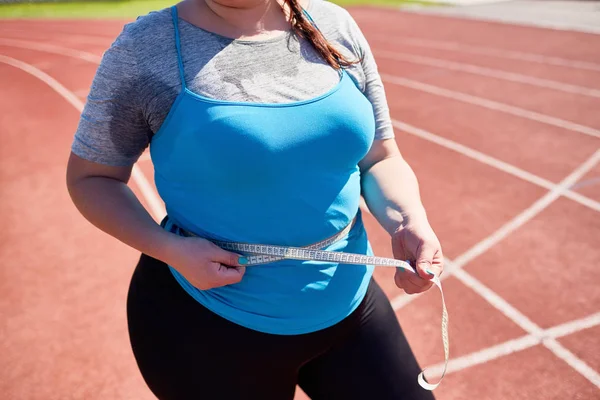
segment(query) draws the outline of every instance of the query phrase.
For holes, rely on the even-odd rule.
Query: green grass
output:
[[[75,2],[33,4],[29,3],[19,4],[0,4],[0,18],[101,18],[126,18],[130,19],[145,14],[150,11],[164,8],[176,3],[177,0],[115,0],[111,1]],[[333,2],[343,6],[364,5],[397,6],[411,4],[432,4],[421,0],[332,0]]]
[[[36,4],[30,3],[0,5],[0,18],[131,18],[159,9],[175,4],[177,0],[132,0],[128,1],[114,1],[74,2],[40,3]]]

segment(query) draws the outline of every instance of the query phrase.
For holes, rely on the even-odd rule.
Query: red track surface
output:
[[[600,167],[600,36],[578,33],[412,14],[372,8],[355,8],[350,10],[370,41],[382,72],[400,147],[420,179],[424,201],[449,260],[444,285],[450,314],[451,370],[436,393],[437,399],[600,399]],[[3,21],[0,27],[0,54],[42,70],[76,96],[70,103],[44,81],[0,58],[1,145],[0,150],[0,204],[5,222],[0,250],[5,262],[0,269],[1,340],[0,389],[3,399],[153,399],[137,370],[129,347],[125,316],[125,295],[137,253],[88,225],[71,204],[64,183],[65,164],[81,107],[97,66],[95,62],[119,32],[124,22],[106,21]],[[440,304],[435,290],[421,296],[406,297],[393,285],[391,270],[377,269],[376,277],[393,301],[402,325],[423,367],[440,362],[443,354],[439,336]],[[366,224],[377,255],[391,256],[387,236],[368,214]],[[137,164],[146,179],[152,180],[152,163],[142,160]],[[151,207],[136,179],[130,184],[147,207]],[[68,54],[68,48],[91,54]],[[581,173],[562,183],[574,170]],[[41,49],[40,44],[60,47]]]

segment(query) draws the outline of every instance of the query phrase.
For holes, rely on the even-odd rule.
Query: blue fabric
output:
[[[373,142],[375,127],[372,105],[345,72],[341,70],[339,83],[327,93],[310,100],[279,104],[233,102],[210,99],[189,91],[182,80],[182,90],[150,146],[158,192],[165,203],[170,220],[176,225],[204,237],[231,241],[296,246],[303,246],[323,240],[341,230],[358,214],[358,221],[347,236],[326,250],[373,254],[359,213],[360,174],[357,164],[367,153]],[[335,324],[351,313],[363,299],[374,266],[339,265],[335,263],[283,260],[274,263],[247,268],[244,279],[238,284],[202,291],[195,288],[172,267],[171,272],[184,289],[195,299],[209,309],[227,319],[252,329],[273,334],[297,334],[315,331]],[[177,13],[173,7],[173,18],[178,42]],[[167,223],[165,229],[175,231],[172,223]]]

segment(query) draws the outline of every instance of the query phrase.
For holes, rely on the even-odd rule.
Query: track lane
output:
[[[81,217],[72,204],[65,187],[64,176],[71,135],[78,118],[77,111],[40,80],[15,68],[0,63],[2,95],[0,99],[4,112],[0,122],[4,138],[20,138],[3,142],[0,164],[3,195],[0,199],[6,222],[0,254],[8,261],[1,268],[0,289],[3,293],[0,312],[5,316],[3,329],[6,333],[0,343],[3,360],[0,392],[9,399],[111,398],[122,395],[126,398],[151,399],[142,383],[129,350],[124,308],[125,296],[130,275],[137,258],[137,253],[95,229]]]
[[[557,126],[553,126],[517,116],[499,112],[484,107],[406,87],[386,83],[386,90],[392,116],[402,121],[466,145],[471,148],[501,160],[553,182],[559,181],[595,150],[599,142],[598,138],[571,132]]]
[[[561,119],[589,127],[593,129],[600,129],[600,113],[595,112],[600,108],[600,91],[592,92],[594,96],[583,94],[586,88],[582,87],[578,89],[579,93],[569,92],[552,87],[529,84],[525,82],[517,82],[495,76],[474,74],[463,70],[424,65],[419,62],[410,62],[402,58],[412,55],[396,55],[389,51],[379,52],[375,49],[375,56],[378,60],[380,72],[383,74],[410,79],[423,83],[501,103]],[[440,65],[445,65],[443,59]]]
[[[363,30],[368,31],[376,31],[402,38],[418,37],[422,39],[456,42],[466,45],[483,47],[492,49],[523,52],[542,56],[562,58],[596,64],[600,64],[600,35],[578,32],[553,30],[536,27],[438,16],[414,13],[375,7],[351,7],[350,12]]]
[[[499,394],[497,393],[492,391],[491,393],[495,395]],[[501,398],[499,397],[494,397],[497,398]],[[595,392],[590,392],[593,393]],[[528,391],[527,393],[529,393]],[[532,393],[534,393],[533,391]]]

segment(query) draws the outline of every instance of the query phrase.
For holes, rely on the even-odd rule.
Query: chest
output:
[[[291,179],[297,181],[312,179],[320,174],[324,175],[342,173],[354,170],[358,162],[366,155],[373,141],[375,125],[371,104],[355,86],[348,76],[344,75],[340,83],[328,92],[312,99],[283,104],[265,104],[212,101],[187,91],[180,95],[163,126],[151,142],[151,151],[156,170],[166,178],[185,183],[226,184],[248,182],[260,186],[279,185]]]
[[[283,103],[296,102],[314,98],[330,90],[339,80],[339,74],[325,63],[311,46],[297,44],[290,49],[286,41],[262,47],[232,46],[221,47],[214,37],[196,37],[189,32],[184,32],[182,43],[183,49],[183,68],[185,75],[186,85],[191,92],[200,94],[205,97],[230,102]],[[144,85],[141,89],[139,102],[143,105],[146,118],[152,132],[158,132],[165,120],[180,91],[181,83],[176,51],[170,42],[156,47],[144,59],[142,67]],[[347,73],[362,88],[366,80],[360,62],[348,68]]]

